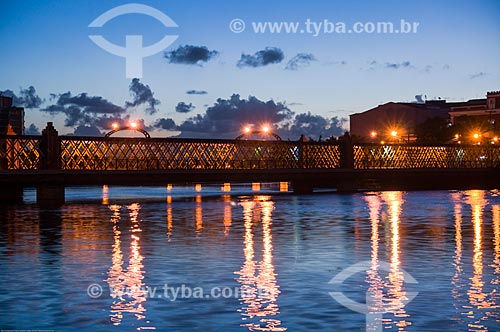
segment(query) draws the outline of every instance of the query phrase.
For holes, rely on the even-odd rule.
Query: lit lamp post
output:
[[[236,137],[236,140],[239,140],[246,136],[255,135],[272,136],[277,140],[281,140],[281,137],[275,133],[271,131],[270,126],[266,124],[262,125],[262,126],[260,130],[254,130],[250,127],[248,126],[243,129],[243,133]]]

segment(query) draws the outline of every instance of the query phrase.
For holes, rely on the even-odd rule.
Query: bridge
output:
[[[64,187],[75,185],[162,185],[178,183],[203,183],[290,182],[295,193],[308,193],[317,188],[335,188],[339,191],[380,190],[495,188],[500,187],[500,146],[469,146],[454,145],[438,146],[353,144],[348,136],[336,142],[325,142],[187,139],[159,138],[81,137],[71,136],[59,136],[52,123],[48,123],[41,136],[22,136],[8,135],[0,136],[0,182],[3,201],[22,199],[23,187],[37,187],[37,201],[42,205],[59,204],[64,201]]]

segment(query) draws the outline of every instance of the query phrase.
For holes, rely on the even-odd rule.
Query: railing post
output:
[[[48,122],[46,127],[42,132],[42,136],[40,142],[41,163],[40,168],[43,170],[60,170],[61,164],[60,144],[57,130],[54,127],[52,122]],[[63,205],[65,200],[65,192],[63,184],[51,183],[39,183],[37,187],[37,204],[43,208],[57,208]]]
[[[50,170],[56,170],[60,169],[61,165],[60,144],[57,130],[54,127],[52,122],[47,122],[46,128],[42,131],[42,135],[40,143],[41,157],[41,169]]]
[[[347,131],[341,139],[339,149],[340,147],[340,168],[347,169],[354,169],[354,148],[353,144],[352,139],[348,132]]]

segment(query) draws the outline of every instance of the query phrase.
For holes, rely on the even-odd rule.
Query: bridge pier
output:
[[[299,181],[292,181],[292,187],[294,194],[300,194],[298,195],[307,194],[312,194],[314,189],[312,184],[310,183]]]
[[[22,203],[23,201],[23,189],[25,189],[21,186],[17,186],[13,185],[15,186],[10,186],[4,190],[0,190],[0,203],[5,204],[11,204]]]
[[[64,186],[60,185],[38,185],[37,188],[37,204],[42,208],[49,208],[47,209],[58,208],[65,204],[65,190]]]

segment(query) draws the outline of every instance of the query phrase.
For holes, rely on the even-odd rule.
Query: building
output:
[[[493,92],[488,92],[485,99],[481,99],[469,100],[468,102],[452,107],[450,111],[450,117],[451,123],[455,123],[460,116],[471,116],[489,123],[494,126],[500,122],[500,91],[495,91]]]
[[[0,134],[6,134],[10,125],[15,134],[20,135],[24,135],[24,108],[12,106],[13,98],[5,96],[0,96]]]
[[[496,132],[496,123],[500,123],[500,91],[488,92],[486,98],[482,99],[474,99],[463,102],[448,102],[445,100],[433,100],[422,103],[410,103],[390,102],[376,107],[364,112],[350,115],[350,133],[354,136],[360,137],[362,141],[372,142],[384,140],[411,141],[415,139],[415,130],[418,125],[429,119],[437,117],[447,119],[453,124],[462,116],[474,117],[480,121],[489,122],[492,126],[492,130]]]
[[[428,119],[438,117],[447,119],[449,117],[450,105],[444,100],[434,100],[423,103],[410,103],[390,102],[376,107],[364,112],[350,115],[350,132],[352,136],[356,136],[365,141],[378,141],[388,139],[409,141],[414,140],[416,126]]]

